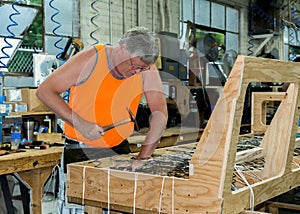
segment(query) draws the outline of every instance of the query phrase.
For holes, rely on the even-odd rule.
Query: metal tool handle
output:
[[[129,123],[130,121],[131,123],[131,119],[127,119],[120,121],[113,124],[108,125],[104,126],[102,126],[102,127],[104,131],[102,132],[101,133],[102,137],[105,133],[105,132],[118,126]]]

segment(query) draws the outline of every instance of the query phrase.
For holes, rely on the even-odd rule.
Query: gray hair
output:
[[[158,41],[157,37],[146,28],[144,27],[136,27],[129,30],[120,38],[119,42],[120,46],[121,44],[125,45],[129,52],[131,56],[135,56],[140,58],[143,62],[149,65],[154,63],[156,60],[159,54]]]

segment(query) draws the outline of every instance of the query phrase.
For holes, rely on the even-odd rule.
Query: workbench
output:
[[[44,190],[44,185],[50,175],[52,171],[53,167],[60,163],[63,147],[51,147],[44,150],[30,149],[22,150],[18,152],[13,152],[10,154],[0,156],[0,175],[6,175],[14,173],[18,173],[21,179],[26,182],[31,189],[32,193],[32,214],[42,214],[42,208],[41,203],[43,195]]]

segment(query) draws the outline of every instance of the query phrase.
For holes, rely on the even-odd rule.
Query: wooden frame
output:
[[[254,133],[265,133],[266,130],[268,126],[266,123],[266,117],[267,109],[266,101],[280,101],[286,96],[286,92],[252,92],[251,101],[251,131]]]
[[[300,66],[294,63],[277,60],[243,56],[239,56],[224,87],[223,93],[218,101],[199,142],[195,143],[196,147],[189,166],[190,171],[188,179],[151,174],[114,170],[109,167],[113,165],[112,158],[99,159],[97,167],[92,161],[68,164],[67,194],[69,201],[93,207],[100,207],[122,212],[137,213],[239,213],[300,185],[300,158],[293,156],[294,151],[298,117],[299,101]],[[266,129],[259,148],[259,156],[264,158],[263,169],[256,171],[260,179],[249,179],[249,185],[245,185],[236,190],[231,189],[233,176],[237,159],[241,162],[237,148],[240,135],[241,120],[247,86],[252,82],[287,82],[291,83],[271,123]],[[253,196],[253,203],[249,200],[250,196]],[[252,157],[257,157],[257,150]],[[131,156],[123,156],[124,160]],[[248,172],[243,172],[246,178]],[[163,152],[156,149],[156,153]],[[246,155],[248,162],[250,156]]]
[[[251,106],[251,131],[252,133],[261,134],[265,133],[266,130],[268,126],[266,123],[266,119],[267,107],[266,102],[269,101],[281,101],[284,97],[285,99],[286,93],[284,92],[252,92]],[[297,133],[300,133],[300,127],[297,128]]]

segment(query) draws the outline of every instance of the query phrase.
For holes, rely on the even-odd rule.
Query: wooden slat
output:
[[[300,211],[300,205],[296,204],[292,204],[280,202],[274,202],[268,201],[266,202],[268,207],[282,208],[284,209],[293,210]]]
[[[268,212],[269,213],[265,212],[253,211],[247,210],[245,210],[240,213],[242,214],[271,214]]]
[[[237,151],[236,159],[235,163],[238,164],[253,161],[255,159],[264,157],[263,148],[258,147],[256,148],[255,148],[238,152]]]

